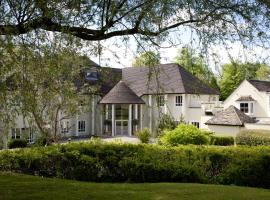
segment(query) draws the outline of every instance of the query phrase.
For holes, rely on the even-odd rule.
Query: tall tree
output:
[[[237,40],[246,38],[261,37],[266,36],[269,23],[269,3],[265,0],[207,0],[203,1],[191,0],[186,0],[182,1],[176,0],[142,0],[138,1],[118,0],[113,1],[107,0],[92,0],[88,1],[80,0],[21,0],[2,0],[0,3],[0,35],[19,35],[41,29],[47,31],[51,31],[65,33],[82,39],[91,41],[104,40],[112,37],[137,34],[143,36],[151,37],[160,35],[169,31],[176,28],[182,29],[188,27],[204,35],[206,34],[212,37],[205,37],[206,42],[209,38],[222,39],[227,39],[229,38]]]
[[[222,66],[222,72],[220,82],[221,93],[221,97],[223,100],[227,98],[239,85],[244,79],[252,79],[269,80],[269,77],[270,67],[265,64],[257,63],[242,63],[238,61],[230,63],[229,63]]]
[[[150,51],[146,51],[148,52],[145,52],[137,57],[135,59],[132,64],[133,67],[142,67],[146,66],[150,67],[155,66],[155,65],[160,64],[160,58],[161,60],[159,53],[157,53]]]
[[[270,66],[265,64],[261,64],[260,68],[256,71],[256,77],[259,81],[260,80],[270,81]]]
[[[216,76],[208,66],[205,61],[202,55],[198,55],[192,48],[188,47],[183,47],[183,48],[179,50],[178,54],[175,59],[175,62],[179,64],[183,67],[185,68],[195,76],[213,88],[219,90],[219,85],[218,87]]]
[[[36,128],[40,135],[49,140],[54,141],[58,140],[60,130],[59,129],[61,121],[69,118],[84,111],[84,107],[81,106],[89,101],[89,97],[85,99],[85,97],[74,83],[79,76],[81,68],[84,64],[85,59],[82,59],[80,55],[68,48],[57,47],[57,50],[45,44],[38,50],[27,45],[16,46],[5,53],[6,57],[2,60],[3,65],[1,70],[6,69],[5,71],[1,71],[1,78],[7,77],[8,81],[3,82],[7,84],[7,88],[3,90],[8,94],[4,95],[9,100],[2,103],[6,106],[10,104],[9,108],[13,108],[5,112],[9,113],[14,109],[16,114],[24,117],[31,126]],[[12,70],[8,70],[10,65],[12,66]],[[10,119],[15,120],[16,116]]]

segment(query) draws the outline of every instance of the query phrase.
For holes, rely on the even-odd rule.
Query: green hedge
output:
[[[228,136],[211,136],[211,140],[210,144],[220,146],[230,146],[234,145],[234,137]]]
[[[23,148],[27,146],[27,140],[23,139],[13,139],[8,142],[8,147],[9,149],[18,148]]]
[[[270,147],[225,147],[227,148],[200,146],[189,146],[167,147],[156,145],[112,144],[105,144],[96,142],[88,143],[75,143],[46,147],[28,148],[16,150],[5,150],[0,152],[0,170],[5,171],[12,171],[22,173],[51,177],[55,177],[80,180],[85,181],[108,182],[193,182],[202,183],[231,184],[270,188]]]
[[[270,131],[268,130],[244,130],[237,134],[236,139],[236,144],[241,145],[255,146],[262,145],[270,145]]]

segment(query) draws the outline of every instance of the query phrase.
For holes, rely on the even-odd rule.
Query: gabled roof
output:
[[[124,68],[122,71],[122,78],[129,87],[139,96],[146,94],[155,94],[164,93],[171,94],[169,93],[190,94],[219,94],[219,92],[205,84],[196,77],[189,72],[184,68],[177,64],[172,63],[170,64],[163,64],[153,67],[140,67]]]
[[[235,101],[255,101],[255,99],[250,95],[246,96],[241,96]]]
[[[248,82],[254,86],[257,90],[266,92],[270,92],[270,83],[269,81],[253,80],[248,80]]]
[[[110,92],[105,95],[101,100],[99,103],[104,104],[144,104],[144,101],[139,97],[126,85],[124,81],[119,81],[110,91]]]
[[[231,106],[224,110],[219,112],[212,118],[205,123],[205,124],[210,125],[219,125],[236,126],[243,126],[245,122],[246,123],[254,123],[255,121],[254,119],[242,112],[238,109],[235,107],[231,105]]]

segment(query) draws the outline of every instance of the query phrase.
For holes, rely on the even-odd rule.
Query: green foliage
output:
[[[150,138],[151,134],[149,129],[147,128],[142,129],[144,130],[138,131],[136,132],[136,136],[138,137],[142,144],[143,143],[149,143]]]
[[[158,135],[162,135],[164,130],[170,130],[168,131],[175,129],[177,125],[173,118],[172,119],[171,115],[166,114],[162,114],[162,115],[159,120],[157,128],[157,131]]]
[[[188,70],[191,73],[205,83],[215,89],[219,90],[219,88],[215,74],[212,71],[206,63],[202,55],[198,55],[195,51],[195,50],[187,46],[179,50],[178,56],[176,56],[175,61],[177,63]]]
[[[260,68],[256,71],[256,78],[259,80],[264,80],[269,81],[270,79],[270,66],[269,66],[265,64],[261,64]]]
[[[241,145],[257,146],[260,145],[270,145],[270,131],[268,130],[244,130],[237,134],[236,139],[236,144]]]
[[[152,67],[157,65],[160,64],[160,59],[161,59],[159,54],[155,53],[155,52],[148,51],[142,54],[138,57],[136,57],[132,64],[133,67]]]
[[[35,145],[33,146],[41,146],[39,147],[45,146],[51,143],[52,142],[47,140],[49,139],[43,136],[39,137],[38,137],[35,142]]]
[[[42,176],[72,179],[87,181],[110,182],[124,182],[128,181],[135,182],[196,182],[201,183],[232,184],[270,188],[269,169],[270,171],[270,147],[229,147],[223,148],[212,146],[189,146],[167,147],[156,145],[143,145],[107,143],[97,142],[72,143],[63,145],[55,145],[47,147],[29,148],[19,149],[15,151],[6,150],[0,151],[0,171],[11,171]]]
[[[221,78],[220,82],[221,96],[222,99],[226,99],[239,85],[244,79],[254,79],[267,80],[269,77],[269,73],[270,69],[267,65],[259,63],[243,63],[236,61],[222,66],[222,71]]]
[[[211,138],[211,142],[209,143],[213,145],[224,146],[229,146],[234,145],[234,137],[228,136],[216,136],[212,135]]]
[[[169,131],[165,131],[165,132],[160,138],[160,140],[161,144],[175,146],[182,144],[194,144],[198,145],[207,144],[210,142],[210,136],[208,132],[203,131],[192,125],[184,124],[180,124],[173,130]]]
[[[27,145],[27,140],[23,139],[13,139],[8,142],[8,147],[9,149],[18,148],[25,148]]]

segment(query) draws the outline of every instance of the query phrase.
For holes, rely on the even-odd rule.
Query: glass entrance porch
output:
[[[128,129],[129,111],[129,106],[127,105],[116,105],[115,108],[115,135],[128,135]]]

